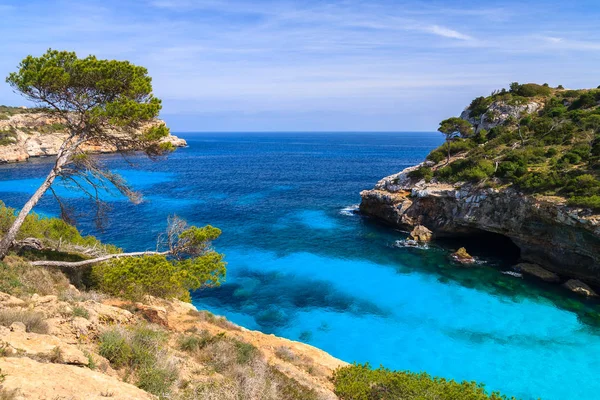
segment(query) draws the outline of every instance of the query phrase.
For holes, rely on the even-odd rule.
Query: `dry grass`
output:
[[[21,258],[16,256],[8,256],[0,264],[0,292],[4,292],[16,296],[21,296],[36,293],[40,295],[58,295],[68,290],[70,283],[66,276],[61,271],[32,266]]]
[[[22,322],[25,326],[27,332],[30,332],[43,334],[47,334],[49,330],[49,327],[41,313],[27,310],[9,309],[0,310],[0,325],[8,327],[15,322]]]
[[[237,325],[229,321],[224,317],[220,316],[216,316],[208,311],[204,310],[201,311],[191,310],[187,314],[196,318],[201,321],[205,321],[228,330],[241,330],[240,326]]]
[[[181,399],[187,400],[204,399],[235,400],[239,399],[258,400],[315,400],[319,398],[316,393],[278,371],[275,367],[268,364],[259,350],[250,344],[228,337],[224,334],[210,336],[207,332],[203,332],[199,335],[186,335],[179,339],[179,346],[194,357],[196,361],[211,368],[224,378],[201,383],[193,384],[183,392]]]

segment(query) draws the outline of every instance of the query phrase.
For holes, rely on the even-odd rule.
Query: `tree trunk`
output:
[[[42,184],[25,204],[22,208],[11,226],[0,242],[0,260],[4,259],[11,247],[25,219],[44,194],[50,187],[56,178],[61,172],[69,157],[69,153],[65,152],[61,149],[53,168]]]
[[[451,153],[450,142],[449,140],[446,141],[447,145],[447,160],[446,164],[447,166],[450,162]]]
[[[31,262],[30,264],[34,266],[55,267],[61,267],[74,268],[89,265],[95,264],[115,258],[131,257],[135,257],[149,255],[166,255],[170,254],[170,251],[159,252],[155,251],[146,251],[142,252],[138,252],[124,253],[112,254],[92,259],[74,262],[60,261],[50,261],[44,260]]]

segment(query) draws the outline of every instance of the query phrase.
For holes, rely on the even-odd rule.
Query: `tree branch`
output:
[[[61,261],[48,261],[50,260],[34,261],[29,264],[34,266],[53,267],[61,267],[74,268],[86,266],[95,264],[112,259],[115,259],[127,257],[136,257],[150,255],[167,255],[171,253],[168,251],[159,252],[157,251],[146,251],[142,252],[136,252],[124,253],[112,254],[92,259],[75,262]]]

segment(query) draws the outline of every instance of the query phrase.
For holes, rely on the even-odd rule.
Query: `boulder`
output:
[[[409,236],[409,240],[414,240],[418,242],[428,242],[432,240],[433,234],[431,230],[422,225],[417,225],[411,232]]]
[[[11,349],[13,353],[41,359],[46,359],[59,349],[62,363],[84,366],[88,365],[88,359],[83,352],[73,345],[67,343],[55,336],[32,333],[27,333],[21,330],[15,329],[13,330],[11,325],[11,332],[3,336],[2,340],[7,347]]]
[[[152,323],[163,326],[168,328],[169,326],[166,309],[164,307],[153,305],[147,305],[140,303],[136,303],[136,313],[139,313],[143,318]]]
[[[464,247],[459,248],[455,253],[452,253],[451,257],[456,261],[462,264],[471,264],[475,262],[475,259],[469,254],[468,253]]]
[[[526,263],[519,263],[513,267],[514,270],[522,273],[527,275],[535,277],[546,282],[551,282],[556,283],[560,282],[560,277],[556,274],[552,272],[547,270],[536,264]]]
[[[2,357],[0,361],[0,369],[5,377],[2,386],[5,391],[17,391],[16,399],[95,399],[99,400],[108,398],[119,399],[154,399],[155,397],[131,384],[123,382],[114,377],[89,369],[69,365],[38,362],[26,357]]]
[[[575,293],[589,297],[597,297],[597,294],[586,284],[578,280],[574,279],[569,279],[563,286],[569,290]]]

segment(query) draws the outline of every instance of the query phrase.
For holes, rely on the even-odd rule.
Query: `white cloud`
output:
[[[426,27],[424,30],[433,34],[444,37],[449,38],[463,40],[467,41],[470,40],[474,40],[471,36],[461,33],[452,29],[436,25],[431,25],[433,26]]]

